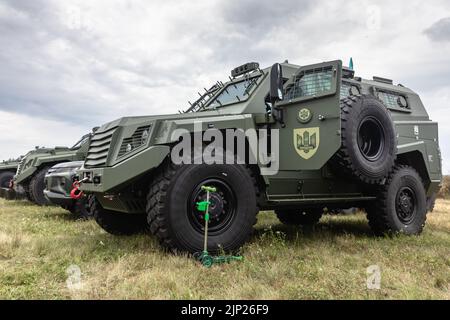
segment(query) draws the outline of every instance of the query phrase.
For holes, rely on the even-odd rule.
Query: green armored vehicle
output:
[[[92,134],[86,134],[72,147],[38,148],[26,154],[20,162],[13,180],[14,186],[16,190],[22,186],[25,191],[27,199],[38,205],[46,205],[50,204],[48,200],[44,195],[45,183],[45,176],[48,170],[56,164],[64,162],[69,162],[79,160],[84,160],[87,152],[89,139]]]
[[[393,233],[420,234],[424,226],[428,208],[441,183],[441,156],[438,143],[438,124],[431,121],[418,94],[402,85],[394,85],[392,80],[376,77],[369,81],[355,76],[353,68],[344,68],[340,60],[299,67],[290,63],[276,64],[271,68],[260,69],[258,63],[250,63],[234,69],[227,83],[219,82],[204,91],[186,112],[178,115],[127,117],[103,125],[92,138],[84,165],[79,174],[83,181],[80,189],[91,194],[90,205],[98,225],[112,234],[131,234],[148,228],[166,248],[192,252],[202,251],[205,214],[197,209],[206,196],[201,186],[211,186],[217,190],[210,195],[209,250],[235,250],[248,240],[259,210],[274,210],[283,224],[310,225],[318,222],[325,209],[337,211],[354,207],[365,209],[371,228],[378,235]]]
[[[19,164],[20,159],[16,159],[18,160],[12,160],[2,161],[0,164],[0,188],[9,188],[10,184],[10,182],[13,178]]]
[[[2,161],[0,164],[0,197],[5,198],[10,198],[10,185],[19,164],[20,159],[15,159],[17,160],[12,160]]]

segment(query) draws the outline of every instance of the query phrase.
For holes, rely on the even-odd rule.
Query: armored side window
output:
[[[353,84],[348,82],[343,81],[341,82],[340,93],[340,98],[342,99],[347,97],[356,95],[360,94],[361,91],[359,87]]]
[[[410,109],[410,107],[405,96],[402,95],[397,93],[384,91],[378,91],[378,97],[388,108],[392,109],[396,109],[400,108],[408,110]]]
[[[305,71],[301,72],[295,76],[293,84],[290,85],[286,88],[285,97],[286,100],[291,100],[302,97],[315,96],[320,94],[332,90],[333,69],[330,65],[330,67],[320,68]]]
[[[345,98],[351,95],[350,91],[351,89],[351,84],[350,84],[346,82],[342,82],[341,84],[340,93],[340,99]]]

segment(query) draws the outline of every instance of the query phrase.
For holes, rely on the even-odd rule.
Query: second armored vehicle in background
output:
[[[0,163],[0,188],[9,188],[10,186],[10,182],[13,178],[16,172],[19,165],[20,159],[15,159],[17,160],[12,160],[4,161]]]
[[[20,158],[15,160],[10,160],[4,161],[0,163],[0,197],[8,199],[11,199],[15,197],[15,192],[11,188],[11,183],[20,161]]]
[[[92,134],[86,134],[71,148],[66,147],[46,148],[37,148],[24,156],[19,165],[13,181],[15,190],[16,190],[22,186],[25,191],[27,198],[31,201],[39,205],[46,205],[50,203],[44,195],[45,184],[44,180],[46,174],[50,168],[59,163],[75,161],[84,159],[87,153],[89,139]]]

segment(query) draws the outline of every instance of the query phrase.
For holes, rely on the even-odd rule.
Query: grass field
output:
[[[8,202],[0,199],[0,299],[265,299],[450,299],[450,200],[439,200],[433,213],[429,215],[427,226],[423,235],[419,237],[376,238],[372,236],[364,215],[325,217],[313,233],[280,225],[274,215],[268,212],[261,213],[254,237],[243,249],[245,261],[219,266],[206,270],[188,257],[170,255],[161,251],[156,241],[151,237],[143,235],[128,238],[111,236],[102,231],[94,221],[74,221],[65,210],[57,208],[40,208],[25,202]],[[381,270],[381,288],[377,290],[367,290],[367,267],[377,265]]]

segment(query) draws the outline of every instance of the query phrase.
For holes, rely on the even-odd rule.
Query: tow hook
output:
[[[73,184],[73,188],[70,193],[70,197],[75,200],[77,200],[83,197],[84,195],[84,194],[79,188],[81,184],[89,180],[88,178],[85,178],[79,181],[75,181]]]

